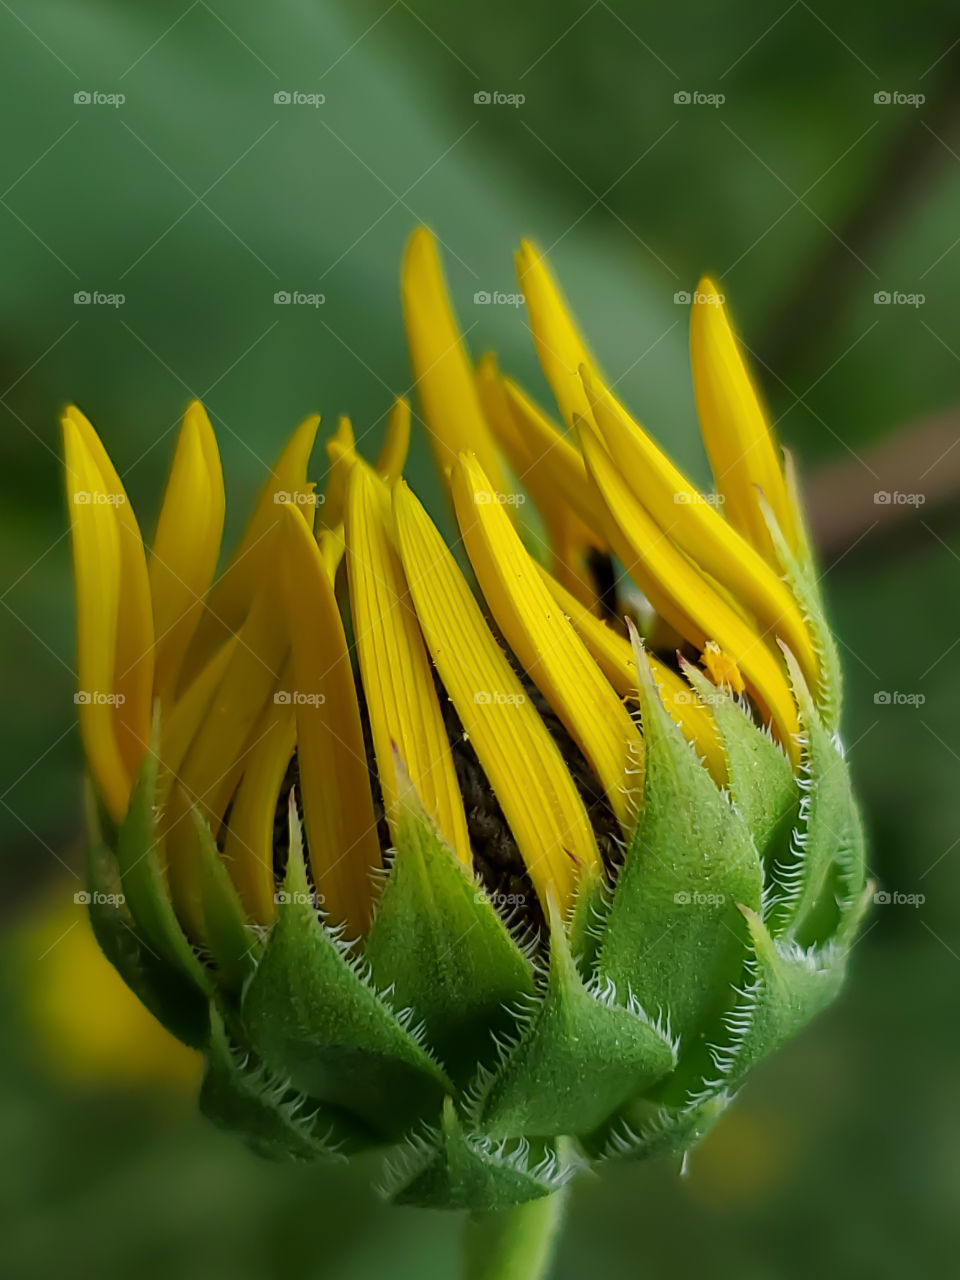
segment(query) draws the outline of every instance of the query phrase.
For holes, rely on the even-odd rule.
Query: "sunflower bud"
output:
[[[410,411],[398,400],[377,463],[361,460],[347,419],[328,443],[330,466],[322,494],[306,478],[318,420],[304,422],[281,455],[232,560],[215,580],[224,509],[218,449],[202,406],[188,408],[149,557],[120,481],[90,423],[74,408],[63,420],[77,593],[80,722],[91,784],[90,913],[102,949],[144,1003],[175,1036],[206,1053],[201,1109],[266,1155],[304,1160],[339,1159],[372,1147],[392,1152],[386,1187],[399,1203],[496,1211],[549,1195],[589,1162],[685,1153],[717,1119],[751,1067],[791,1036],[837,993],[866,898],[862,837],[838,732],[839,674],[791,472],[782,463],[715,287],[704,281],[692,313],[693,382],[717,493],[704,495],[666,458],[605,383],[541,257],[526,244],[517,260],[537,351],[564,421],[558,425],[486,357],[473,367],[455,323],[432,237],[417,231],[404,260],[404,306],[417,387],[470,576],[402,478]]]

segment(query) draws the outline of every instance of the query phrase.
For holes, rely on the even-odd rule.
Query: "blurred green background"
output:
[[[42,927],[23,924],[80,887],[80,755],[74,724],[72,602],[56,421],[62,403],[74,398],[98,426],[149,533],[184,403],[201,395],[216,426],[227,474],[229,531],[235,533],[285,436],[306,412],[351,413],[367,454],[378,444],[390,398],[410,385],[401,327],[397,269],[405,236],[422,219],[441,236],[456,302],[473,351],[496,346],[506,368],[543,392],[522,312],[473,302],[475,292],[513,291],[511,251],[523,233],[545,247],[618,390],[681,461],[702,478],[686,351],[687,306],[674,300],[707,269],[718,276],[757,361],[779,432],[799,459],[817,514],[828,600],[847,664],[846,735],[870,830],[873,874],[890,893],[925,895],[922,906],[878,905],[855,955],[846,998],[754,1079],[681,1181],[671,1166],[622,1167],[577,1188],[557,1277],[713,1274],[722,1280],[947,1274],[955,1266],[960,1176],[959,680],[960,640],[960,241],[960,23],[946,4],[691,3],[659,7],[591,0],[452,6],[439,0],[307,3],[13,0],[0,6],[0,99],[6,124],[0,167],[0,315],[3,737],[0,743],[5,928],[0,1061],[0,1267],[4,1276],[279,1277],[451,1277],[456,1264],[456,1218],[386,1209],[367,1188],[369,1169],[329,1172],[264,1165],[195,1117],[183,1061],[169,1067],[145,1030],[86,1061],[104,1002],[71,916]],[[43,1010],[81,1024],[58,1056],[35,1030]],[[410,471],[437,508],[425,447],[418,440]],[[874,505],[877,490],[920,493],[922,506]],[[275,304],[279,291],[324,294],[322,306]],[[294,93],[326,95],[322,107],[274,101]],[[520,106],[474,101],[493,92],[525,96]],[[125,297],[122,305],[74,300],[92,292]],[[923,295],[923,303],[875,300],[882,294]]]

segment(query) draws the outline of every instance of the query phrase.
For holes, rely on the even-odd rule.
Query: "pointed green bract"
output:
[[[617,884],[607,920],[599,962],[600,978],[612,981],[619,993],[634,995],[653,1018],[669,1018],[670,1031],[684,1040],[729,1003],[731,986],[740,971],[745,950],[745,929],[738,905],[760,909],[762,874],[758,854],[743,820],[718,789],[663,706],[639,644],[635,638],[643,730],[648,757],[640,819]]]
[[[802,793],[798,827],[789,855],[774,868],[775,889],[764,917],[772,935],[789,939],[804,947],[827,940],[838,926],[842,914],[861,896],[865,884],[863,833],[850,782],[849,771],[835,737],[823,724],[794,657],[786,650],[786,658],[799,707],[804,743],[800,785]]]
[[[321,922],[304,866],[301,834],[295,808],[291,805],[291,843],[285,883],[275,922],[260,962],[243,998],[242,1015],[252,1049],[271,1071],[314,1099],[341,1107],[374,1129],[384,1139],[398,1138],[425,1113],[436,1112],[445,1091],[451,1088],[443,1070],[370,982],[365,969]]]
[[[589,1133],[630,1096],[645,1089],[673,1069],[676,1059],[673,1045],[633,1002],[616,1003],[614,990],[584,985],[570,951],[557,911],[552,912],[550,966],[545,993],[525,1017],[518,1039],[506,1050],[496,1071],[485,1085],[475,1111],[476,1128],[494,1138]]]
[[[228,989],[238,991],[254,970],[262,947],[260,937],[248,919],[215,843],[207,821],[196,809],[190,813],[196,829],[200,861],[200,896],[208,948]]]
[[[769,734],[755,724],[746,710],[724,691],[711,683],[704,674],[691,664],[682,662],[684,674],[710,710],[719,733],[728,769],[728,786],[734,802],[752,836],[758,852],[765,863],[785,852],[796,818],[800,793],[788,759]]]
[[[157,802],[158,756],[153,748],[147,751],[139,776],[133,788],[127,813],[119,829],[117,841],[117,862],[128,907],[144,936],[156,950],[208,992],[212,989],[211,979],[189,942],[174,911],[158,856],[159,838],[157,826],[158,807]],[[154,744],[158,741],[159,723],[155,718],[153,733]]]
[[[386,1189],[395,1203],[434,1208],[496,1210],[508,1208],[551,1194],[563,1185],[577,1166],[562,1145],[542,1144],[534,1151],[528,1143],[502,1144],[465,1132],[450,1098],[445,1103],[439,1128],[411,1141],[389,1175]]]
[[[124,896],[114,856],[102,845],[91,845],[88,858],[89,916],[94,934],[104,954],[127,985],[146,1007],[174,1036],[193,1048],[204,1048],[208,1035],[207,998],[200,987],[156,951],[143,936],[124,906]]]
[[[481,887],[459,862],[420,807],[410,788],[405,794],[392,866],[379,900],[375,922],[363,951],[373,982],[383,989],[391,987],[391,1001],[411,1009],[417,1021],[422,1020],[430,1044],[453,1078],[464,1080],[473,1075],[477,1062],[493,1056],[494,1036],[506,1034],[513,1024],[507,1007],[533,990],[531,969]]]
[[[715,1065],[725,1082],[736,1082],[754,1065],[794,1035],[837,995],[845,977],[845,952],[835,946],[807,950],[774,941],[757,913],[744,908],[754,950],[740,1001],[726,1020],[731,1036],[729,1043],[717,1047],[714,1054]]]
[[[607,1125],[591,1138],[587,1151],[596,1159],[644,1160],[683,1155],[703,1139],[716,1123],[731,1101],[730,1094],[720,1090],[712,1095],[677,1106],[661,1105],[641,1100],[626,1108]]]
[[[214,1007],[210,1015],[210,1034],[204,1078],[200,1094],[200,1110],[218,1127],[241,1134],[245,1142],[259,1154],[272,1158],[302,1161],[345,1161],[347,1154],[368,1142],[370,1137],[333,1108],[324,1107],[275,1078],[247,1052],[232,1044],[222,1020]]]
[[[832,731],[836,731],[840,723],[842,696],[842,674],[836,645],[825,617],[819,582],[806,533],[801,524],[801,541],[798,558],[791,550],[764,495],[760,494],[758,499],[786,581],[800,608],[814,645],[820,670],[820,677],[816,695],[816,705],[824,724]],[[791,483],[795,490],[795,479],[791,469]]]

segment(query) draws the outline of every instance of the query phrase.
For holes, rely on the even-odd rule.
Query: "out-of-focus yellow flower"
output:
[[[55,892],[48,892],[21,922],[8,942],[22,979],[19,989],[21,1014],[34,1036],[43,1060],[53,1073],[72,1085],[87,1087],[155,1085],[194,1092],[200,1083],[202,1055],[182,1044],[148,1012],[103,954],[93,935],[86,907],[74,900],[72,885],[61,883]]]

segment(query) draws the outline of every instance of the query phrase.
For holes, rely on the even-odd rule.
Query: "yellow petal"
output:
[[[396,842],[400,795],[394,753],[398,754],[427,814],[463,863],[471,866],[472,859],[467,826],[454,763],[418,621],[389,527],[392,522],[389,491],[364,463],[353,468],[348,492],[346,524],[347,565],[355,641],[386,814]]]
[[[630,642],[586,608],[567,590],[547,573],[540,570],[547,588],[619,695],[636,701],[638,697],[637,671]],[[681,677],[646,650],[645,656],[668,712],[704,760],[713,777],[722,785],[726,780],[725,760],[712,718]]]
[[[320,419],[312,414],[296,429],[281,454],[262,489],[253,515],[229,564],[214,586],[184,663],[181,685],[191,680],[230,634],[238,629],[246,617],[261,580],[275,575],[275,569],[271,562],[271,534],[279,527],[281,504],[288,499],[301,509],[312,526],[316,508],[312,498],[314,487],[307,479],[307,470]]]
[[[762,490],[791,548],[797,545],[797,530],[775,441],[715,283],[705,277],[700,283],[691,311],[690,345],[694,388],[703,436],[718,492],[725,496],[726,513],[731,522],[769,562],[776,563],[770,537],[757,501],[756,488]]]
[[[542,255],[529,241],[523,241],[516,257],[516,268],[519,287],[525,296],[530,325],[540,364],[557,401],[563,420],[567,427],[571,426],[575,416],[588,416],[589,409],[578,371],[582,364],[593,365],[593,360],[579,332],[567,305]]]
[[[444,541],[416,498],[400,480],[393,491],[398,541],[405,574],[430,653],[483,769],[499,801],[541,902],[552,892],[561,906],[570,904],[580,872],[600,867],[599,853],[585,809],[560,752],[486,624],[479,607]]]
[[[505,395],[531,459],[544,472],[545,480],[555,491],[555,501],[576,514],[582,525],[590,531],[595,545],[604,547],[602,507],[588,481],[582,457],[572,441],[562,434],[549,419],[511,379],[505,377],[503,384]]]
[[[205,719],[213,698],[233,657],[234,650],[239,642],[239,635],[234,634],[226,641],[162,718],[159,767],[162,771],[173,776],[179,772],[183,760]]]
[[[289,644],[281,624],[275,584],[265,581],[233,645],[221,680],[172,785],[164,820],[164,841],[171,890],[176,910],[192,937],[198,939],[204,936],[197,831],[189,810],[197,807],[216,837],[251,750],[256,746],[258,722],[273,696]]]
[[[393,482],[402,474],[406,461],[410,443],[411,423],[411,413],[409,401],[404,397],[397,397],[389,415],[385,439],[376,463],[376,470],[387,482]]]
[[[339,418],[336,432],[326,443],[326,450],[329,462],[329,468],[321,511],[324,527],[333,528],[342,522],[348,476],[355,456],[355,438],[350,418],[344,415]]]
[[[494,483],[502,490],[503,480],[495,446],[482,412],[473,379],[472,367],[448,296],[434,236],[423,226],[411,235],[404,255],[402,282],[404,316],[414,375],[434,455],[441,476],[453,465],[460,450],[471,449],[476,452]]]
[[[643,744],[638,730],[619,697],[553,599],[474,456],[464,454],[452,473],[452,489],[458,522],[471,563],[492,617],[525,671],[532,678],[592,766],[623,829],[632,830],[643,777]]]
[[[64,416],[71,421],[81,437],[102,480],[101,493],[114,507],[119,538],[120,580],[116,636],[114,689],[119,699],[114,716],[118,746],[131,776],[136,776],[148,748],[152,718],[154,658],[154,637],[148,575],[139,526],[121,481],[92,425],[76,407],[70,406]]]
[[[602,537],[586,524],[577,511],[564,497],[564,488],[557,482],[556,471],[564,467],[568,477],[567,487],[586,487],[582,460],[570,444],[514,384],[508,394],[506,380],[500,377],[494,356],[487,354],[478,363],[476,374],[477,387],[487,420],[517,479],[529,493],[542,518],[550,540],[554,574],[585,604],[596,607],[596,590],[587,562],[589,552],[602,546]],[[529,417],[539,420],[540,434],[526,428]],[[546,450],[543,442],[553,437]]]
[[[371,920],[373,893],[371,871],[382,865],[356,690],[345,635],[333,588],[307,521],[299,510],[287,504],[283,509],[281,565],[285,612],[292,642],[300,785],[313,879],[333,922],[344,922],[356,937],[365,934]]]
[[[779,637],[785,640],[799,657],[809,680],[817,681],[817,657],[804,620],[790,591],[769,564],[737,530],[731,526],[660,450],[603,384],[585,366],[581,371],[594,420],[611,455],[635,496],[665,533],[754,617],[771,647]]]
[[[113,820],[121,821],[129,801],[131,775],[119,751],[114,717],[116,630],[121,583],[120,538],[115,505],[92,500],[94,494],[106,492],[104,481],[73,419],[65,415],[62,421],[68,512],[71,526],[76,612],[78,715],[83,746],[92,778]]]
[[[607,532],[611,545],[635,583],[641,588],[658,614],[701,652],[709,639],[715,641],[738,665],[749,688],[772,723],[785,746],[792,747],[797,729],[796,708],[780,662],[773,655],[764,642],[684,554],[677,549],[636,499],[593,427],[580,419],[581,444],[590,474],[607,511]]]
[[[260,924],[269,924],[275,916],[275,894],[273,857],[277,808],[282,787],[296,744],[296,726],[294,704],[283,700],[279,691],[265,709],[254,735],[254,745],[245,759],[243,775],[231,804],[224,846],[224,861],[247,912]]]
[[[223,527],[225,501],[222,471],[216,441],[207,415],[200,402],[193,402],[186,411],[162,505],[148,565],[156,640],[155,684],[157,696],[166,701],[174,690],[186,649],[202,615],[203,603],[215,573]]]
[[[713,683],[721,688],[727,687],[735,696],[744,693],[744,681],[737,665],[714,641],[708,641],[701,658],[701,662]]]

